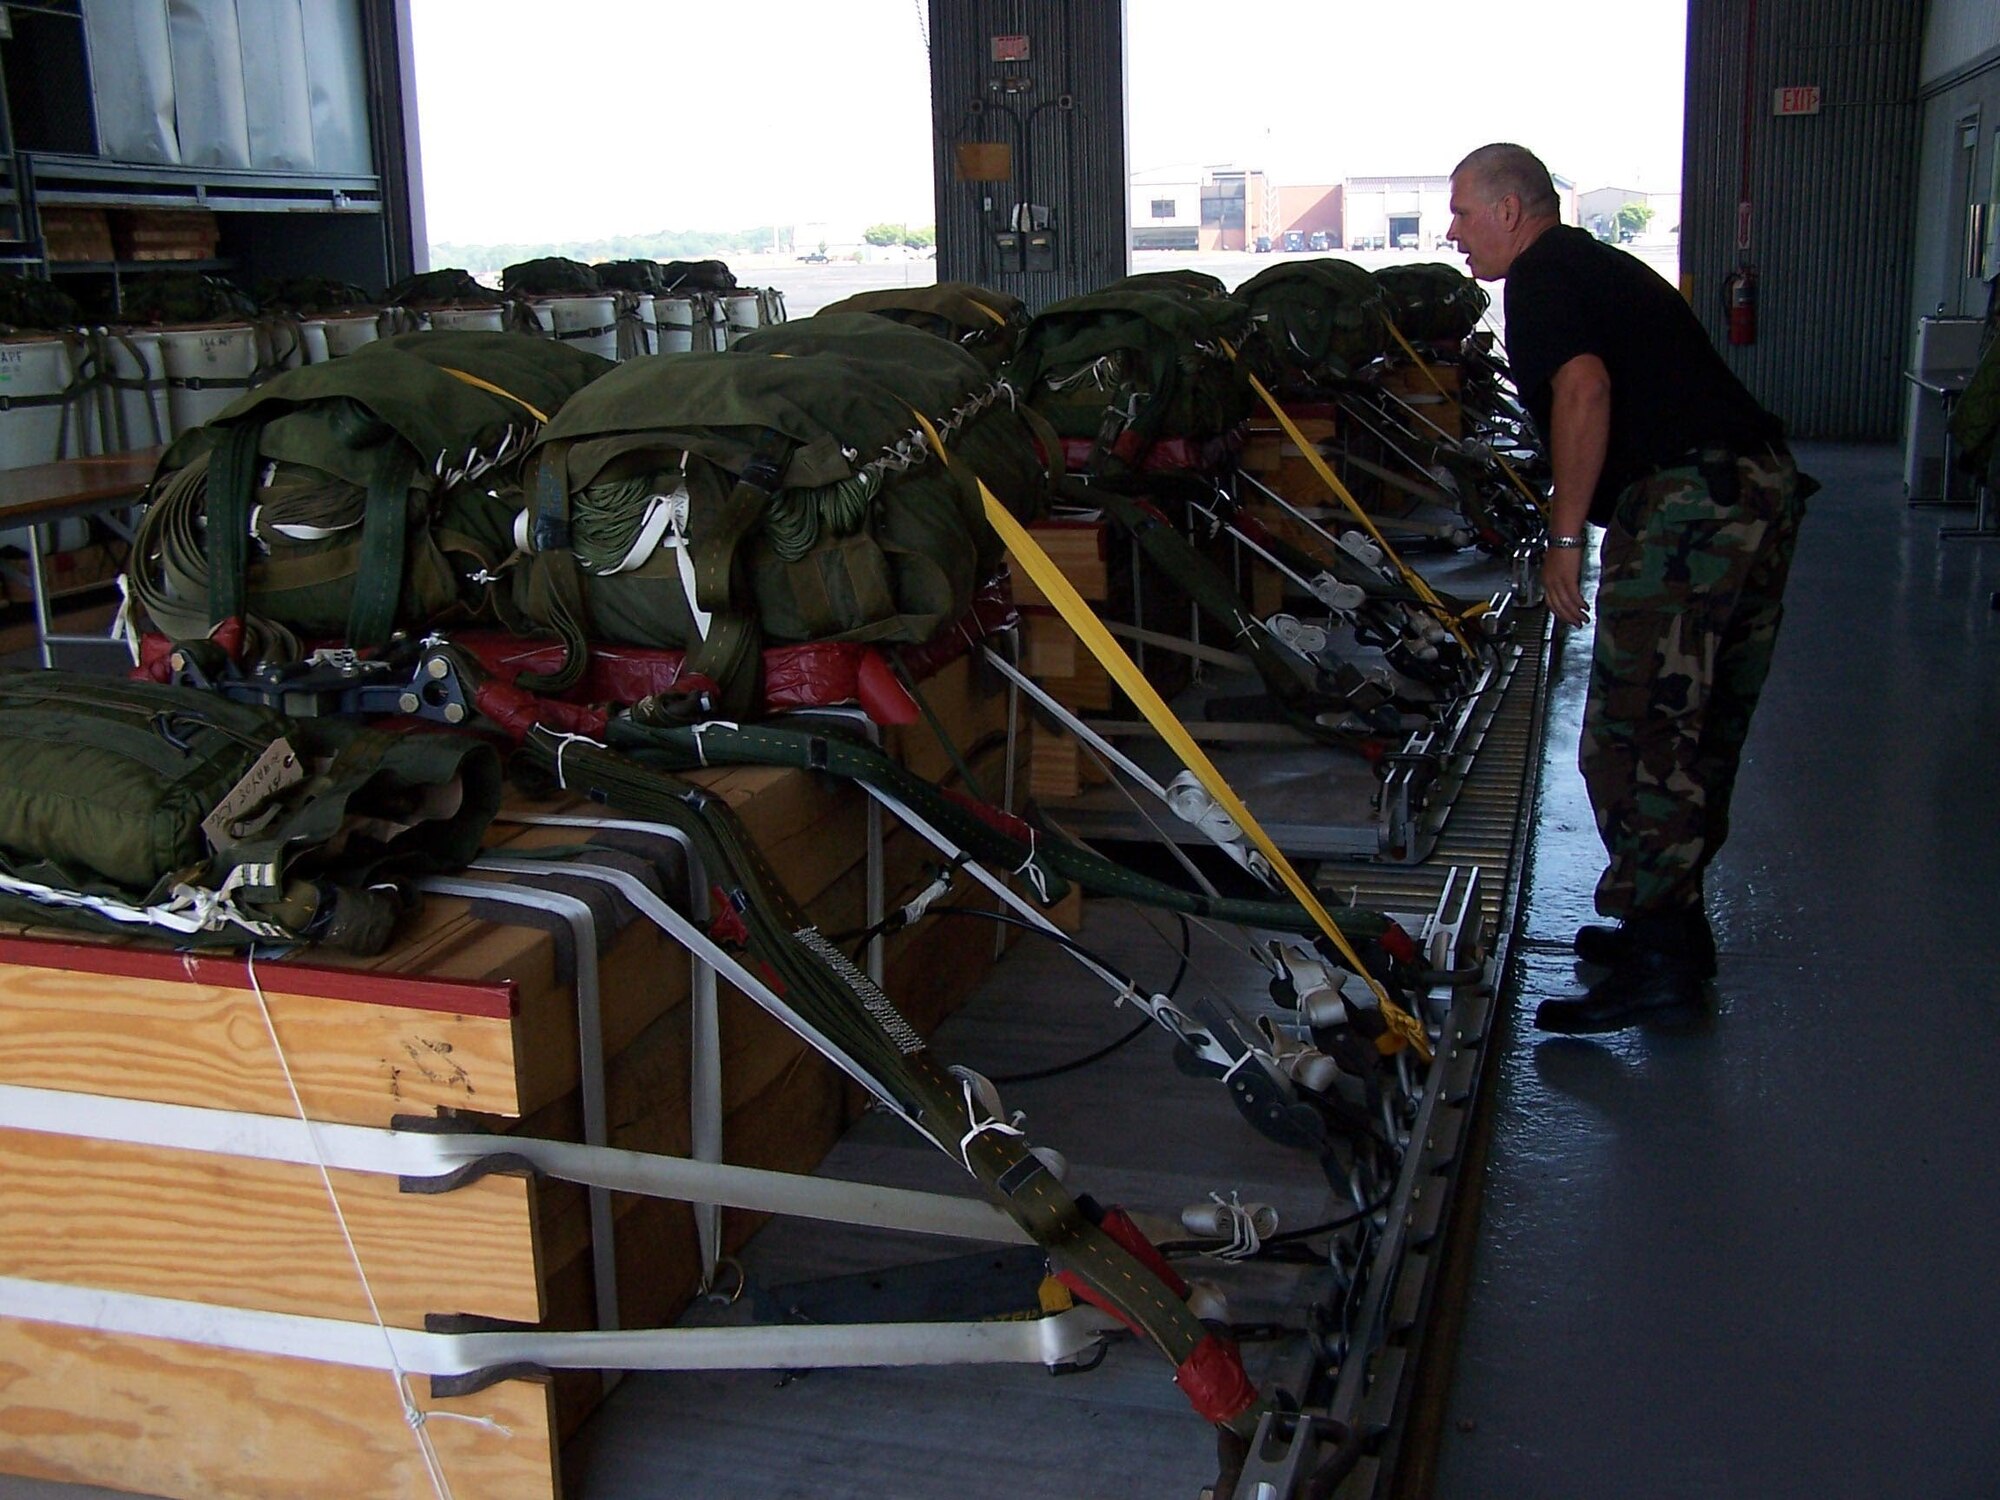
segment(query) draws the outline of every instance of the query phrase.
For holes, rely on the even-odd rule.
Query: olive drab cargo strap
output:
[[[1388,331],[1432,387],[1463,419],[1464,411],[1462,404],[1444,385],[1430,366],[1397,326],[1393,317],[1385,312],[1384,316]],[[1545,513],[1546,501],[1534,493],[1504,456],[1495,449],[1492,455],[1504,475],[1529,506],[1532,513],[1539,516]]]
[[[737,585],[737,553],[741,544],[759,522],[774,493],[781,487],[785,463],[796,443],[777,429],[765,429],[759,436],[746,463],[700,536],[687,541],[693,565],[694,595],[688,601],[698,621],[707,614],[707,629],[688,652],[687,669],[717,683],[720,712],[747,713],[755,704],[762,634],[754,614],[746,610]]]
[[[1060,900],[1072,883],[1091,894],[1120,898],[1160,909],[1251,928],[1307,934],[1319,931],[1315,920],[1293,901],[1214,896],[1185,890],[1127,868],[1063,836],[956,797],[916,775],[884,751],[824,728],[802,728],[776,723],[657,725],[643,707],[630,719],[614,720],[607,731],[612,747],[648,765],[674,771],[726,765],[784,766],[819,771],[873,786],[912,808],[974,860],[1027,879],[1048,902]],[[1378,912],[1342,908],[1332,915],[1357,944],[1377,940],[1389,924]]]
[[[1395,1002],[1384,985],[1374,977],[1321,902],[1172,711],[1065,576],[1028,532],[980,483],[987,519],[1051,604],[1223,810],[1263,855],[1288,889],[1347,964],[1373,991],[1388,1029],[1377,1045],[1396,1047],[1409,1045],[1427,1062],[1432,1056],[1429,1040],[1420,1022]],[[917,412],[916,418],[942,459],[952,461],[929,421]]]
[[[1406,563],[1363,508],[1326,462],[1315,443],[1308,439],[1266,386],[1253,374],[1248,374],[1249,383],[1276,419],[1290,441],[1297,446],[1317,475],[1343,503],[1426,606],[1453,636],[1469,658],[1477,655],[1464,631],[1460,617],[1447,608],[1425,580]]]
[[[579,738],[535,730],[522,747],[571,791],[684,831],[739,924],[734,938],[770,970],[762,1004],[923,1137],[960,1164],[1039,1243],[1086,1297],[1155,1344],[1175,1366],[1178,1383],[1201,1416],[1243,1438],[1251,1434],[1269,1405],[1248,1381],[1232,1342],[1203,1325],[1152,1246],[1128,1242],[1112,1215],[1093,1215],[1065,1189],[996,1102],[991,1085],[974,1073],[944,1068],[884,995],[809,923],[722,799]]]
[[[346,637],[347,645],[359,649],[374,649],[386,644],[394,632],[399,601],[402,595],[409,528],[408,514],[411,486],[417,475],[417,458],[405,444],[391,443],[381,449],[367,493],[362,525],[360,564],[355,574]]]
[[[249,421],[227,428],[210,458],[207,511],[208,597],[210,627],[245,614],[249,516],[257,480],[263,422]]]

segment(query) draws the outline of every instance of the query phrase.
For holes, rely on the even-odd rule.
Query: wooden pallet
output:
[[[266,1008],[306,1113],[317,1121],[382,1126],[399,1116],[454,1114],[502,1132],[582,1138],[573,984],[547,931],[496,921],[466,900],[432,896],[387,955],[365,960],[318,954],[248,967],[240,956],[182,957],[141,942],[18,931],[0,937],[0,1083],[292,1117],[294,1099],[265,1024]],[[384,1323],[421,1329],[428,1314],[463,1313],[555,1329],[596,1327],[588,1195],[575,1185],[498,1174],[444,1195],[404,1194],[386,1177],[58,1135],[0,1130],[0,1276],[263,1311],[373,1322],[353,1260],[358,1256]],[[376,1371],[0,1317],[0,1471],[184,1497],[423,1496],[434,1493],[393,1378]],[[649,923],[632,921],[602,948],[600,978],[611,1145],[681,1155],[690,1149],[691,988],[686,955]],[[863,1106],[857,1088],[746,998],[720,986],[724,1157],[737,1164],[809,1172]],[[407,1390],[418,1410],[467,1417],[424,1424],[453,1492],[502,1500],[548,1500],[562,1492],[561,1447],[602,1396],[594,1373],[566,1372],[442,1400],[418,1377]],[[782,881],[824,932],[842,935],[866,923],[865,801],[856,787],[803,771],[739,767],[699,775],[735,808]],[[696,1291],[700,1269],[692,1212],[679,1202],[615,1196],[618,1294],[626,1327],[670,1323]],[[887,940],[885,986],[914,1025],[928,1034],[980,980],[996,946],[984,930],[963,920],[924,923]],[[1003,779],[1005,699],[961,662],[934,677],[926,694],[983,781]],[[889,901],[921,887],[939,861],[913,834],[893,827],[883,843]],[[489,846],[506,853],[579,841],[577,831],[496,823]],[[913,760],[944,753],[921,724],[890,736]],[[732,1210],[723,1214],[724,1250],[740,1249],[762,1217]],[[329,1182],[352,1237],[352,1253],[327,1202]],[[570,805],[514,802],[520,812]]]

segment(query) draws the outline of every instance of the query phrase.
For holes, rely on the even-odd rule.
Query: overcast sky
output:
[[[651,0],[411,0],[428,227],[432,242],[563,240],[671,229],[731,230],[766,223],[932,221],[925,13],[923,0],[737,0],[729,7]],[[1226,163],[1264,169],[1277,184],[1337,181],[1344,176],[1446,172],[1473,144],[1516,139],[1584,189],[1609,185],[1675,192],[1679,184],[1686,0],[1513,0],[1128,0],[1131,169]]]

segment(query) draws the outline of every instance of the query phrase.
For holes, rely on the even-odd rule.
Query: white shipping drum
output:
[[[76,379],[76,357],[70,343],[57,336],[30,336],[0,340],[0,469],[22,468],[95,452],[97,428],[93,404],[69,393]]]
[[[506,326],[504,306],[482,306],[478,307],[444,307],[420,310],[423,326],[432,330],[469,331],[504,331]]]
[[[763,305],[761,293],[751,290],[746,292],[725,294],[721,299],[723,318],[723,348],[732,347],[744,337],[756,331],[763,323]]]
[[[350,353],[364,344],[376,341],[380,335],[379,313],[371,312],[351,312],[327,316],[324,320],[324,340],[327,357],[331,358]]]
[[[257,328],[259,368],[267,377],[280,371],[297,368],[308,362],[308,352],[303,320],[293,316],[274,316],[258,321]]]
[[[537,326],[557,339],[613,361],[618,357],[616,297],[609,295],[526,299],[523,304]]]
[[[695,302],[687,296],[655,296],[654,302],[657,336],[657,353],[688,353],[694,348],[694,330],[697,310]]]
[[[304,363],[311,365],[326,362],[329,358],[325,319],[309,318],[300,321],[300,338]]]
[[[114,328],[100,331],[97,340],[100,367],[106,378],[99,390],[99,421],[104,452],[125,452],[157,446],[166,442],[172,431],[160,337],[155,331]]]
[[[168,388],[168,406],[174,436],[203,424],[239,399],[251,386],[259,367],[257,329],[245,323],[161,329],[159,336]]]

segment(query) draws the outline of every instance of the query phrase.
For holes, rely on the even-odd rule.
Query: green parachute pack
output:
[[[187,324],[255,319],[258,311],[256,304],[231,283],[219,277],[193,271],[159,271],[136,276],[123,286],[121,316],[133,324]]]
[[[761,329],[726,354],[695,353],[630,360],[569,403],[532,449],[522,480],[531,508],[516,534],[528,553],[515,568],[510,606],[526,625],[555,631],[570,648],[563,670],[522,683],[541,690],[566,688],[583,670],[590,641],[687,649],[689,669],[717,684],[724,711],[744,714],[756,703],[761,644],[834,640],[921,643],[960,618],[1000,560],[973,476],[978,474],[1017,515],[1033,516],[1050,485],[1045,448],[978,360],[947,342],[884,318],[852,313]],[[916,413],[933,423],[954,459],[948,466],[931,450]]]
[[[255,295],[259,308],[268,313],[287,313],[305,315],[342,312],[350,309],[374,307],[374,300],[366,290],[358,285],[320,276],[307,276],[269,280],[257,284]]]
[[[299,636],[334,636],[355,647],[378,648],[397,630],[416,630],[480,612],[489,585],[512,550],[516,469],[535,432],[577,392],[614,366],[565,343],[508,333],[439,331],[375,341],[340,359],[285,372],[175,442],[163,458],[135,544],[130,587],[139,606],[161,632],[176,640],[198,640],[232,617],[253,627],[263,655],[292,656]]]
[[[1091,469],[1102,472],[1140,465],[1160,438],[1213,439],[1237,425],[1250,411],[1250,391],[1232,351],[1241,350],[1251,328],[1250,308],[1235,298],[1143,289],[1105,290],[1055,303],[1034,319],[1005,375],[1029,406],[1065,437],[1094,440]]]
[[[1342,382],[1387,351],[1390,341],[1386,323],[1391,314],[1384,292],[1373,275],[1348,261],[1325,259],[1283,263],[1271,266],[1239,287],[1235,295],[1249,306],[1260,327],[1264,357],[1291,382],[1321,384]]]
[[[1410,342],[1459,343],[1476,330],[1491,301],[1479,283],[1450,266],[1436,261],[1382,267],[1372,274],[1385,297],[1396,327]]]
[[[1015,296],[964,282],[945,281],[929,286],[883,289],[856,294],[821,309],[818,317],[868,313],[909,325],[949,340],[978,358],[987,369],[997,371],[1013,356],[1029,321],[1025,303]]]
[[[1110,283],[1099,291],[1153,291],[1195,299],[1225,297],[1229,295],[1226,285],[1219,277],[1190,268],[1176,268],[1165,270],[1131,274]]]
[[[396,880],[460,867],[474,857],[501,799],[501,766],[493,748],[470,737],[438,733],[384,734],[338,719],[295,719],[195,689],[45,671],[0,672],[0,754],[9,770],[0,787],[0,919],[105,932],[149,931],[187,944],[245,946],[258,941],[312,942],[363,954],[385,948],[402,902]]]
[[[44,278],[0,274],[0,330],[54,331],[77,327],[82,315],[75,300]]]
[[[502,299],[500,293],[480,283],[466,270],[459,268],[446,268],[416,274],[390,287],[383,295],[383,304],[392,307],[425,308],[464,306],[484,307],[498,305]]]
[[[563,257],[545,257],[513,264],[504,268],[502,274],[503,291],[508,295],[553,296],[586,295],[602,291],[602,284],[596,270],[589,264]]]

